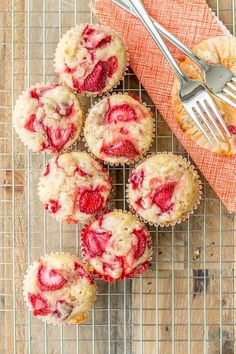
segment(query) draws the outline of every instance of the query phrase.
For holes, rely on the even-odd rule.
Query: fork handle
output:
[[[195,62],[203,71],[207,71],[209,67],[209,65],[199,57],[191,50],[186,46],[170,32],[159,23],[157,21],[150,17],[156,29],[167,39],[178,48]],[[124,0],[113,0],[114,3],[121,7],[135,16],[138,16],[134,13],[133,9],[124,2]]]
[[[158,32],[140,0],[127,0],[127,2],[130,6],[130,7],[133,11],[137,15],[144,25],[150,34],[161,51],[167,60],[177,76],[181,82],[189,82],[189,79],[180,68],[176,61],[169,50]]]

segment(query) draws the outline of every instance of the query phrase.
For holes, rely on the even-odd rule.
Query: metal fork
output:
[[[150,17],[154,25],[159,32],[168,40],[182,51],[196,63],[203,71],[204,79],[205,84],[209,90],[222,100],[236,108],[236,78],[234,74],[228,69],[225,66],[217,64],[209,64],[200,58],[187,47],[171,33],[156,21]],[[122,0],[111,0],[115,3],[131,13],[135,15],[134,11]]]
[[[202,83],[196,80],[190,80],[180,68],[159,34],[140,0],[126,0],[126,2],[133,12],[138,16],[145,26],[169,63],[177,76],[180,82],[179,97],[184,107],[191,117],[199,129],[213,147],[217,144],[220,144],[219,136],[224,142],[227,139],[224,134],[224,132],[229,139],[230,134],[224,121],[211,97]],[[209,130],[207,132],[205,128]]]

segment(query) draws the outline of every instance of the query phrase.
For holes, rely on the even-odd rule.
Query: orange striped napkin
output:
[[[99,21],[113,28],[120,34],[128,49],[130,54],[130,64],[134,72],[146,90],[172,130],[217,194],[230,212],[236,212],[236,158],[225,158],[200,148],[186,136],[179,128],[173,116],[171,100],[171,92],[174,78],[174,74],[156,46],[154,42],[140,21],[116,5],[110,0],[96,0],[92,5],[94,11]],[[196,0],[192,1],[186,0],[142,0],[149,14],[167,28],[189,47],[191,47],[207,38],[229,33],[207,5],[205,0]],[[182,54],[179,50],[170,45],[171,50],[176,59],[180,59]]]

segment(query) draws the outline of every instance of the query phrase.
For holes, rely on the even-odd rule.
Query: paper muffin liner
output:
[[[85,123],[88,116],[92,108],[101,101],[105,98],[116,95],[127,95],[131,97],[129,92],[113,92],[105,95],[94,102],[88,110],[84,120],[83,130],[81,132],[81,139],[84,143],[85,147],[89,153],[94,159],[99,161],[99,162],[112,167],[125,166],[136,164],[144,157],[148,154],[148,152],[152,145],[155,138],[156,125],[155,118],[150,108],[148,107],[146,102],[140,99],[139,100],[138,102],[146,108],[149,112],[151,116],[153,121],[153,125],[152,138],[150,144],[146,150],[141,153],[143,154],[141,154],[132,160],[124,162],[117,162],[117,163],[105,161],[101,159],[95,155],[93,153],[90,149],[87,143],[87,141],[84,134]]]
[[[112,203],[114,194],[114,186],[112,178],[110,174],[105,167],[95,159],[97,163],[99,163],[100,167],[101,167],[103,172],[104,172],[108,175],[111,186],[111,189],[108,195],[106,202],[106,204],[103,209],[96,214],[96,216],[93,215],[88,219],[84,221],[73,222],[73,221],[67,222],[69,221],[62,220],[56,217],[56,214],[55,214],[48,212],[50,216],[63,224],[68,224],[80,225],[82,226],[88,223],[92,219],[96,217],[100,217],[106,211],[110,209],[110,204]],[[42,169],[42,171],[39,178],[37,186],[37,194],[39,199],[42,204],[43,209],[44,207],[44,203],[41,198],[40,195],[39,189],[40,179],[43,175],[43,171],[45,170],[46,166]],[[89,156],[90,154],[86,151],[76,150],[72,150],[70,151],[65,151],[62,153],[82,152],[86,152]],[[56,156],[58,157],[63,154],[61,153],[59,154],[55,154],[51,156],[48,162],[49,163],[52,158]]]
[[[163,223],[159,224],[153,223],[147,220],[140,215],[132,206],[129,197],[129,191],[130,179],[129,177],[128,182],[126,186],[126,198],[131,212],[136,215],[136,217],[144,223],[146,223],[150,225],[150,226],[159,227],[157,226],[163,227],[176,226],[174,225],[179,224],[184,221],[188,219],[189,219],[190,215],[194,214],[195,211],[200,203],[202,196],[202,184],[198,173],[195,167],[185,158],[179,155],[168,152],[164,151],[166,152],[161,152],[151,153],[147,158],[143,158],[130,172],[130,176],[134,170],[143,162],[150,157],[157,155],[163,154],[167,154],[177,156],[185,162],[186,162],[188,166],[192,169],[194,176],[197,177],[198,187],[198,197],[194,207],[183,215],[180,218],[168,223]]]
[[[60,83],[67,87],[69,87],[75,94],[87,97],[100,97],[105,95],[111,92],[118,87],[129,69],[130,60],[130,56],[128,51],[121,37],[117,31],[110,27],[102,24],[92,24],[92,25],[95,29],[99,29],[100,26],[102,26],[110,29],[115,33],[122,43],[125,49],[126,53],[126,64],[122,73],[118,81],[108,89],[105,91],[101,93],[96,93],[90,92],[92,93],[79,92],[75,89],[67,85],[64,81],[60,79],[59,75],[57,73],[56,75],[58,78]],[[64,33],[64,34],[59,40],[59,41],[69,32],[77,27],[83,27],[87,25],[91,25],[91,23],[85,22],[72,27]],[[58,46],[57,45],[54,55],[53,64],[55,72],[56,74],[56,62],[55,64],[56,58],[56,54]]]
[[[141,223],[143,228],[147,231],[147,245],[150,252],[148,259],[146,259],[143,263],[138,266],[130,273],[126,275],[123,275],[118,279],[117,280],[107,275],[104,275],[97,273],[93,266],[89,264],[87,260],[86,253],[84,245],[85,237],[84,229],[92,223],[98,219],[99,218],[94,218],[88,222],[83,228],[81,231],[80,239],[81,241],[81,252],[83,260],[93,275],[95,275],[100,279],[110,283],[115,283],[113,282],[118,281],[126,279],[130,279],[136,276],[140,275],[146,271],[151,262],[153,253],[152,246],[152,240],[149,232],[145,225],[139,218],[137,218]],[[121,212],[126,213],[130,215],[135,216],[130,212],[126,210],[118,209],[110,209],[103,213],[103,215],[104,215],[110,212]]]
[[[49,154],[55,154],[54,152],[49,150],[47,151],[40,151],[33,149],[27,145],[27,140],[23,139],[21,135],[19,134],[18,133],[15,127],[15,121],[14,116],[16,109],[16,105],[19,100],[28,92],[32,89],[38,88],[49,85],[56,84],[64,87],[74,94],[79,102],[80,107],[82,114],[82,122],[79,134],[78,135],[74,141],[66,148],[61,149],[59,153],[58,154],[69,151],[69,149],[72,150],[72,148],[77,142],[81,140],[83,133],[85,118],[85,112],[79,98],[77,94],[67,86],[62,83],[51,82],[48,82],[44,83],[38,83],[30,85],[27,89],[23,90],[16,100],[13,112],[13,125],[15,130],[23,145],[31,151],[37,153],[44,154],[48,153]]]
[[[28,294],[26,290],[25,285],[28,281],[27,277],[32,269],[37,263],[38,265],[38,261],[34,261],[33,263],[29,265],[24,276],[23,281],[23,297],[27,307],[34,317],[35,317],[50,325],[53,325],[58,326],[62,324],[68,326],[75,325],[79,325],[87,321],[88,320],[88,316],[90,312],[94,305],[93,305],[88,312],[83,313],[83,317],[85,317],[86,318],[79,323],[71,323],[60,321],[62,322],[51,321],[47,319],[43,316],[38,315],[33,315],[30,304],[28,298]],[[95,303],[97,299],[97,294],[98,290],[96,282],[93,274],[90,270],[88,266],[84,263],[82,259],[81,259],[77,256],[73,255],[68,252],[51,252],[50,254],[46,254],[42,257],[50,256],[63,255],[76,257],[80,263],[84,266],[93,278],[96,292],[95,294],[94,303],[95,305]]]

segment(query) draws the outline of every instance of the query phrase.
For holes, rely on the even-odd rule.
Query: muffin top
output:
[[[200,187],[198,176],[196,172],[189,163],[177,155],[164,153],[153,155],[145,160],[132,171],[129,181],[128,190],[128,196],[130,204],[133,210],[146,221],[152,224],[163,226],[178,222],[186,218],[188,213],[195,207],[199,199]]]
[[[56,84],[38,84],[25,91],[19,98],[16,103],[13,116],[15,128],[23,142],[26,145],[35,152],[52,152],[57,153],[73,144],[78,137],[82,128],[83,118],[83,113],[78,99],[74,93],[64,86]]]
[[[49,211],[58,220],[69,223],[86,222],[92,217],[96,215],[106,206],[111,189],[112,189],[111,180],[106,171],[105,171],[87,152],[77,152],[65,153],[58,156],[54,156],[49,162],[41,176],[39,182],[39,196],[44,205],[45,209]]]
[[[101,94],[109,90],[114,86],[117,85],[122,78],[127,65],[127,56],[125,47],[117,34],[110,28],[102,25],[82,24],[68,31],[61,39],[56,50],[55,57],[55,70],[61,80],[79,93],[90,94]]]
[[[86,268],[77,257],[68,254],[60,253],[43,256],[41,257],[31,265],[28,269],[24,279],[24,298],[34,315],[51,323],[56,324],[62,323],[65,324],[78,324],[87,320],[87,314],[93,305],[96,298],[96,287],[93,278]]]
[[[212,96],[231,134],[231,138],[226,142],[222,142],[213,146],[208,141],[198,128],[186,111],[179,99],[178,90],[179,92],[179,83],[176,78],[172,92],[172,102],[175,116],[181,128],[187,135],[190,138],[194,141],[201,147],[224,156],[231,156],[236,154],[236,111],[233,107],[221,100],[216,95]],[[211,64],[221,64],[228,68],[236,75],[236,38],[232,36],[219,36],[221,37],[210,38],[196,45],[193,50],[200,58]],[[187,57],[181,61],[181,69],[192,79],[203,81],[202,70],[190,59]]]
[[[132,162],[148,150],[152,143],[154,126],[153,117],[149,110],[134,97],[127,94],[117,94],[105,97],[94,105],[90,111],[85,122],[84,135],[90,151],[101,160],[107,163],[120,164],[128,163]]]
[[[94,273],[105,280],[110,281],[118,280],[132,277],[145,271],[150,262],[152,253],[151,248],[151,240],[148,232],[141,222],[132,214],[121,211],[115,210],[105,213],[104,215],[84,226],[81,236],[81,247],[84,260],[94,269]]]

